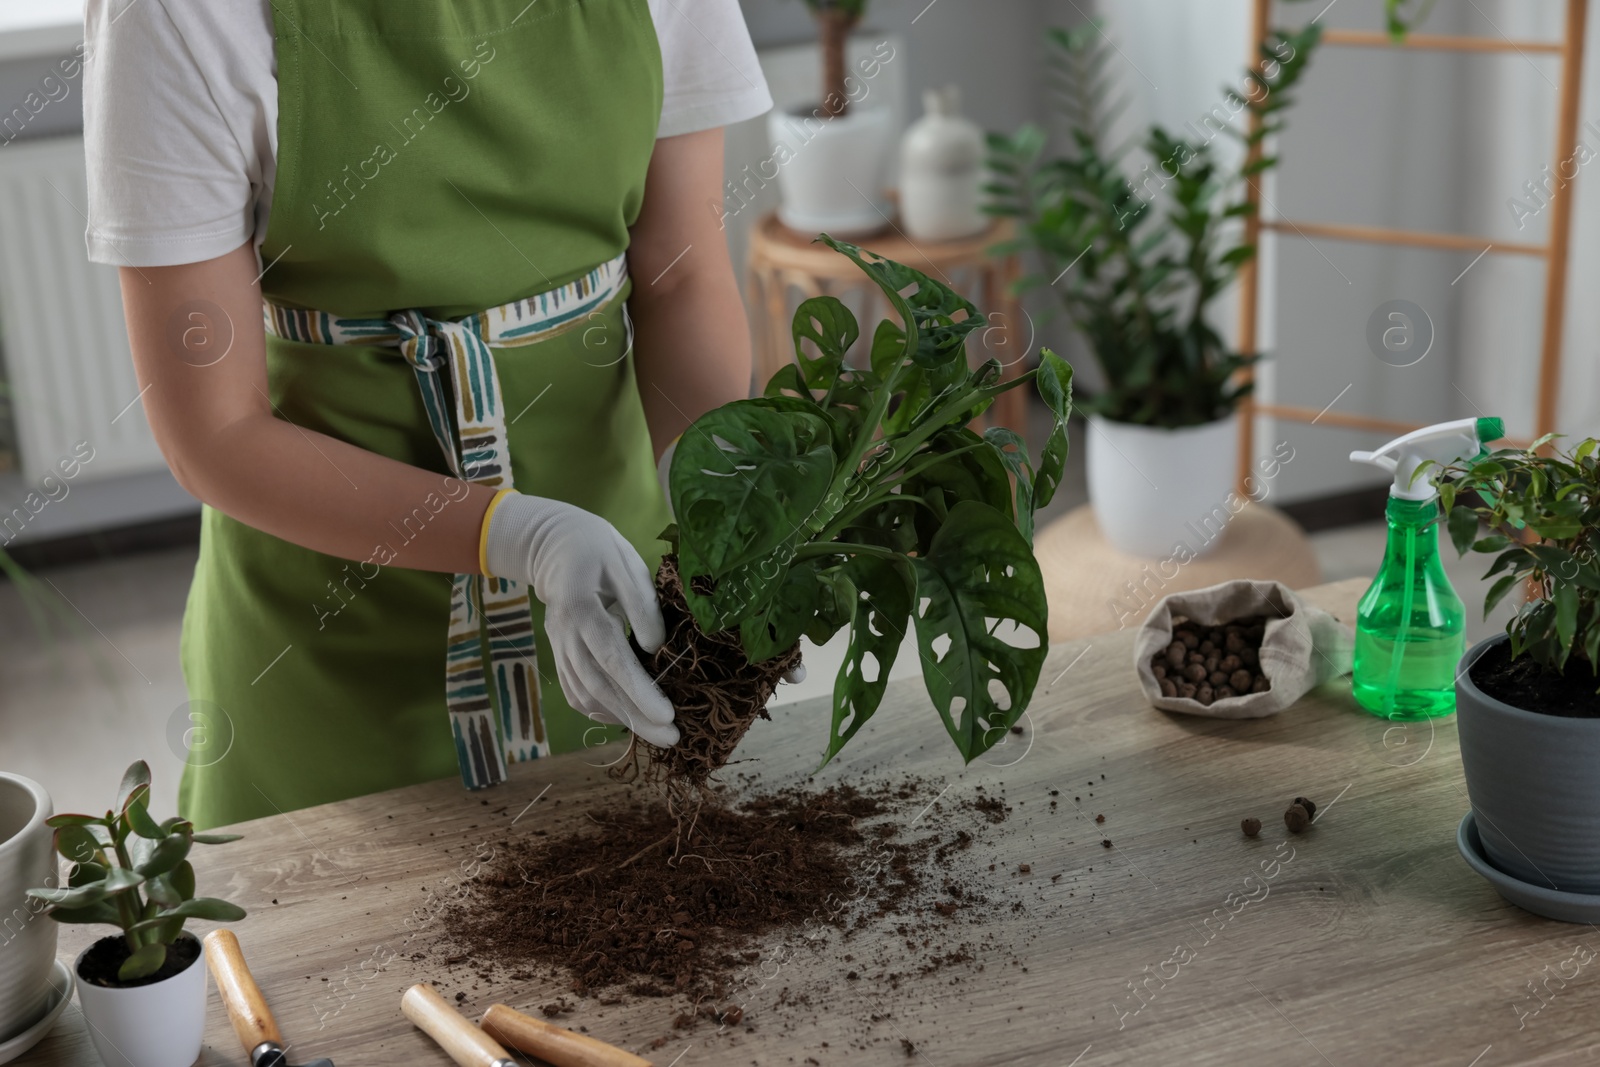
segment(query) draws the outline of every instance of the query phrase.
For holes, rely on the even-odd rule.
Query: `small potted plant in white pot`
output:
[[[1179,135],[1152,124],[1135,152],[1108,146],[1104,124],[1119,105],[1107,104],[1106,41],[1095,24],[1050,33],[1061,118],[1070,132],[1072,150],[1057,158],[1044,158],[1046,136],[1038,126],[1026,125],[1014,136],[990,135],[990,213],[1016,218],[1020,235],[1000,250],[1033,252],[1043,270],[1022,280],[1020,289],[1050,288],[1097,361],[1103,382],[1079,406],[1089,414],[1086,460],[1089,493],[1097,521],[1107,540],[1130,555],[1164,558],[1181,542],[1197,557],[1222,540],[1193,532],[1220,510],[1226,517],[1236,474],[1237,432],[1235,409],[1251,388],[1238,374],[1258,356],[1232,350],[1210,321],[1211,307],[1257,250],[1239,239],[1235,223],[1252,212],[1245,183],[1277,162],[1271,155],[1230,169],[1217,161],[1211,143],[1218,135],[1239,139],[1247,150],[1281,127],[1289,91],[1304,72],[1320,35],[1315,22],[1301,32],[1274,31],[1261,46],[1261,62],[1246,71],[1243,89],[1224,89],[1223,102]],[[1254,114],[1265,120],[1254,132],[1236,127],[1233,117]]]
[[[826,231],[839,237],[863,236],[886,228],[892,216],[885,196],[888,168],[896,142],[893,112],[873,94],[872,76],[894,56],[881,45],[872,59],[863,61],[862,76],[851,78],[846,54],[849,36],[865,14],[868,0],[804,0],[818,23],[822,62],[821,102],[771,112],[769,127],[782,200],[778,216],[787,227],[808,235]]]
[[[245,917],[245,910],[225,900],[195,897],[195,871],[187,856],[193,844],[218,844],[236,840],[239,835],[195,833],[192,823],[176,817],[157,823],[149,813],[150,772],[146,763],[138,760],[125,771],[115,808],[102,816],[62,814],[47,820],[55,831],[55,849],[72,864],[66,887],[31,889],[29,895],[47,903],[49,915],[58,922],[107,924],[121,931],[98,940],[77,957],[75,966],[80,1000],[96,1050],[107,1067],[188,1067],[199,1056],[204,1029],[206,981],[200,942],[183,928],[189,918],[231,922]]]
[[[1505,630],[1468,650],[1456,675],[1457,713],[1462,761],[1472,808],[1458,835],[1470,863],[1475,853],[1493,867],[1473,863],[1515,903],[1555,918],[1600,919],[1600,612],[1600,465],[1594,438],[1559,453],[1540,455],[1552,434],[1526,449],[1501,449],[1475,460],[1444,467],[1439,473],[1441,503],[1455,547],[1495,556],[1486,577],[1496,576],[1486,596],[1486,613],[1516,589],[1528,594]],[[1488,533],[1480,539],[1480,522],[1488,525]]]

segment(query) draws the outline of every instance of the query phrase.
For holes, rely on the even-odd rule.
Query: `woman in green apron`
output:
[[[662,745],[677,740],[670,707],[632,654],[627,634],[649,649],[664,636],[650,579],[669,517],[655,466],[661,450],[699,414],[747,390],[748,336],[721,229],[721,125],[769,106],[734,0],[250,0],[174,16],[162,5],[90,0],[86,105],[92,258],[118,263],[145,411],[176,477],[207,506],[181,646],[193,729],[179,810],[204,828],[454,774],[474,789],[504,780],[508,764],[595,744],[623,725]],[[255,200],[241,210],[251,239],[221,255],[188,258],[230,236],[209,205],[242,182]],[[270,45],[271,100],[260,87],[262,55],[248,51],[252,26]],[[696,13],[724,36],[707,50]]]

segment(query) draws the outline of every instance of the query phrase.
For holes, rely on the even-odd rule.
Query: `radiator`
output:
[[[82,139],[72,136],[0,145],[0,344],[13,407],[21,472],[35,482],[71,454],[79,441],[94,448],[94,461],[81,469],[83,481],[158,469],[165,466],[141,409],[124,323],[116,268],[88,263],[85,251],[86,179]]]

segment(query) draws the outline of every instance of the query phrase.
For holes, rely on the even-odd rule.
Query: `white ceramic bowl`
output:
[[[31,1027],[50,1006],[49,974],[56,955],[58,924],[43,914],[45,905],[25,896],[25,890],[57,884],[57,865],[53,851],[53,831],[44,823],[53,813],[50,797],[38,783],[19,775],[0,771],[0,1042]]]

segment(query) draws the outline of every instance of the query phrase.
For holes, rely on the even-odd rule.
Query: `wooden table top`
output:
[[[1002,786],[1013,813],[951,862],[994,903],[987,915],[958,912],[949,940],[979,942],[973,960],[920,976],[912,966],[894,988],[868,974],[847,982],[844,955],[904,943],[889,923],[772,957],[780,975],[743,995],[746,1022],[727,1032],[670,1029],[675,1002],[639,1000],[607,1007],[587,999],[561,1021],[670,1065],[915,1064],[921,1067],[1150,1065],[1439,1064],[1470,1067],[1571,1062],[1599,1048],[1595,929],[1543,920],[1508,905],[1457,856],[1455,827],[1468,808],[1453,722],[1394,725],[1359,712],[1345,687],[1330,686],[1266,721],[1218,721],[1163,714],[1142,703],[1130,667],[1132,630],[1053,646],[1023,734],[964,769],[916,681],[895,684],[877,718],[817,780],[818,785],[904,771],[924,776],[950,800]],[[520,766],[487,807],[448,780],[261,820],[243,827],[245,842],[208,850],[201,886],[251,910],[235,928],[298,1061],[330,1055],[338,1066],[449,1063],[400,1013],[400,994],[413,982],[433,978],[474,1017],[497,999],[529,1012],[564,992],[559,984],[440,973],[411,955],[428,944],[433,906],[459,882],[476,846],[508,832],[577,826],[592,801],[614,787],[585,752]],[[768,786],[803,779],[821,747],[827,712],[815,702],[791,706],[753,729],[745,745]],[[22,1065],[95,1064],[76,1004]],[[245,1063],[214,996],[202,1065]],[[1310,589],[1307,598],[1349,620],[1364,581]],[[1296,794],[1319,802],[1317,825],[1298,838],[1285,832],[1280,813]],[[927,809],[920,800],[903,822],[971,819],[956,804]],[[61,953],[68,961],[93,933],[64,927]],[[1253,814],[1266,824],[1259,840],[1243,838],[1238,822]],[[1048,810],[1049,789],[1061,790],[1059,810]]]

